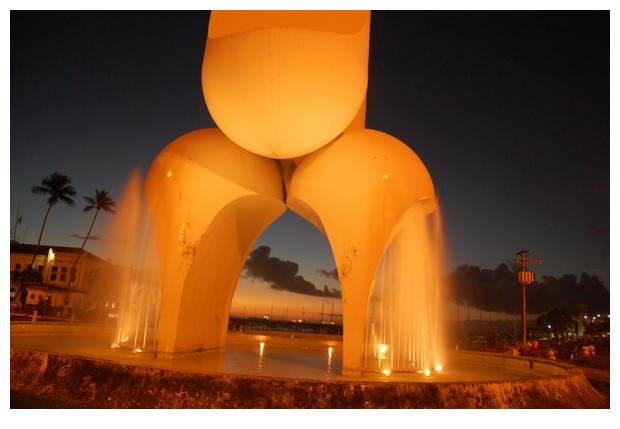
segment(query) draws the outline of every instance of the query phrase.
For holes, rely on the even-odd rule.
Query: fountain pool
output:
[[[552,362],[484,353],[455,351],[446,352],[446,368],[429,376],[410,372],[384,374],[371,371],[352,378],[341,375],[342,343],[338,337],[310,335],[285,336],[280,333],[229,333],[225,350],[178,355],[173,359],[156,358],[153,353],[139,353],[109,346],[115,329],[72,325],[15,323],[11,325],[11,390],[81,402],[82,406],[115,408],[460,408],[605,408],[605,401],[577,368]]]

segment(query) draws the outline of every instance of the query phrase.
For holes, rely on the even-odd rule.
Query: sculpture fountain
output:
[[[370,11],[214,11],[211,15],[202,73],[203,93],[210,112],[219,129],[196,130],[180,137],[163,150],[153,163],[146,179],[145,196],[152,219],[160,270],[161,299],[157,351],[158,356],[225,348],[230,305],[239,276],[253,244],[262,231],[289,208],[313,224],[330,241],[343,295],[343,374],[357,375],[370,367],[379,346],[384,364],[386,353],[399,370],[428,370],[440,366],[437,343],[440,318],[436,317],[438,280],[439,247],[428,248],[432,238],[425,221],[438,207],[432,180],[423,163],[407,145],[388,134],[364,128],[370,25]],[[377,311],[394,316],[372,321],[373,328],[365,335],[373,278],[376,290],[372,307],[382,307]],[[409,223],[423,226],[411,237],[401,237],[394,231],[406,231]],[[403,278],[411,265],[419,278]],[[391,295],[392,301],[376,302],[382,294]],[[398,319],[404,314],[414,314],[417,319]],[[384,277],[374,275],[380,265]]]
[[[563,373],[559,368],[544,369],[528,387],[508,388],[495,402],[489,398],[496,387],[461,385],[464,400],[454,398],[458,385],[449,383],[440,388],[429,381],[452,381],[438,374],[444,364],[440,288],[442,242],[439,204],[431,178],[421,159],[404,143],[382,131],[365,129],[365,114],[371,13],[367,11],[212,11],[202,69],[203,94],[210,113],[218,128],[191,131],[170,143],[153,162],[144,185],[146,213],[142,211],[140,185],[134,179],[126,196],[129,218],[117,233],[129,243],[123,252],[135,267],[125,278],[124,309],[120,314],[113,346],[127,346],[136,351],[151,350],[156,357],[147,366],[160,368],[196,354],[215,356],[227,348],[230,306],[240,273],[252,247],[261,232],[289,208],[315,226],[329,241],[337,268],[343,303],[343,336],[340,348],[342,365],[337,383],[250,377],[244,379],[245,392],[239,392],[238,379],[232,379],[223,359],[215,363],[225,375],[177,376],[183,391],[196,392],[199,402],[172,402],[163,406],[252,407],[300,407],[302,402],[315,407],[432,407],[529,406],[529,399],[516,399],[519,392],[539,390],[545,375]],[[137,377],[146,377],[156,407],[171,401],[170,385],[161,385],[173,375],[133,373]],[[260,402],[256,392],[304,390],[278,402]],[[156,249],[147,270],[137,270],[136,248]],[[530,361],[512,365],[520,376],[534,368]],[[197,378],[208,384],[211,395],[195,385]],[[264,341],[260,341],[259,368],[263,371]],[[376,376],[400,382],[371,384]],[[331,374],[333,348],[330,344],[328,363]],[[488,373],[506,380],[503,370]],[[580,386],[587,383],[582,375],[573,381]],[[504,366],[506,358],[497,358],[495,366]],[[131,402],[143,407],[154,403]],[[141,245],[146,238],[154,244]]]

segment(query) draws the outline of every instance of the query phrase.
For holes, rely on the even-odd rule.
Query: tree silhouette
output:
[[[548,329],[555,334],[559,335],[563,332],[565,332],[574,327],[575,323],[572,317],[564,310],[556,308],[540,316],[536,320],[536,324],[544,329]]]
[[[76,268],[79,260],[82,255],[85,245],[89,238],[98,215],[101,210],[115,214],[115,201],[111,199],[107,191],[103,190],[100,191],[95,188],[95,197],[83,197],[87,203],[83,210],[85,212],[95,209],[95,212],[88,231],[81,246],[79,254],[74,263],[73,270]]]
[[[51,208],[61,201],[70,206],[75,205],[75,201],[71,197],[75,195],[76,191],[71,184],[71,179],[66,175],[55,172],[42,180],[41,185],[33,186],[31,190],[34,194],[50,195],[47,201],[48,206],[41,229],[30,266],[33,265],[38,252],[43,233]]]

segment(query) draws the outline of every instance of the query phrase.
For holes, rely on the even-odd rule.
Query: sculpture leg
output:
[[[230,304],[239,275],[253,243],[264,229],[285,211],[282,180],[275,161],[255,155],[234,144],[217,129],[208,129],[193,132],[180,137],[163,150],[154,162],[147,177],[145,195],[153,221],[157,242],[160,269],[161,305],[158,354],[162,356],[183,352],[224,347]]]

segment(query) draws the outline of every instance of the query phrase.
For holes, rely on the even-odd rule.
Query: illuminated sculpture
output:
[[[330,242],[338,272],[343,302],[343,374],[359,374],[369,297],[375,274],[395,225],[407,209],[419,201],[435,202],[435,192],[429,173],[415,153],[399,140],[384,133],[364,128],[368,66],[370,11],[212,11],[202,71],[203,94],[210,112],[219,129],[198,130],[180,137],[162,151],[148,173],[145,194],[151,209],[157,238],[161,273],[161,309],[158,347],[158,356],[224,347],[231,301],[239,274],[255,240],[288,207],[317,227]]]

